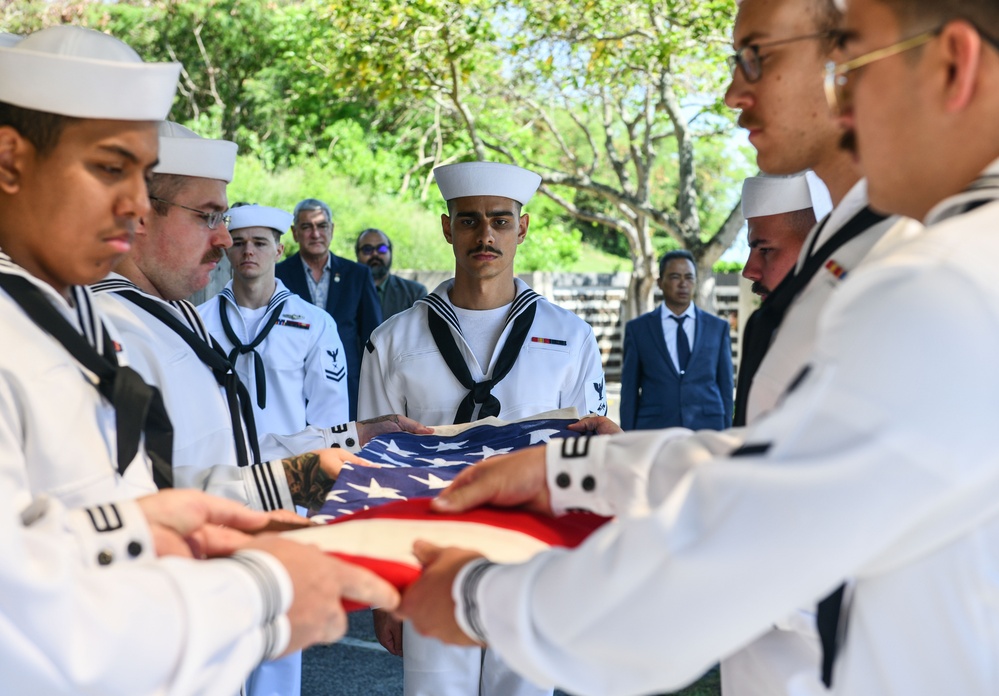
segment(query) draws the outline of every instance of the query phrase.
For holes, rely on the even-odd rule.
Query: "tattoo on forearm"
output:
[[[396,414],[389,414],[365,420],[360,423],[365,424],[374,424],[383,422],[390,421],[396,424],[396,425],[400,425],[399,420],[399,416]]]
[[[311,509],[318,509],[324,503],[325,499],[335,480],[326,474],[319,465],[319,457],[316,453],[311,452],[282,460],[294,504]]]

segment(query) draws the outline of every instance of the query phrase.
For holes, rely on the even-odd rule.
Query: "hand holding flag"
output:
[[[543,514],[552,515],[545,465],[545,447],[541,445],[517,451],[510,454],[495,457],[462,471],[431,505],[432,509],[438,512],[455,514],[485,505],[504,507],[520,507]]]

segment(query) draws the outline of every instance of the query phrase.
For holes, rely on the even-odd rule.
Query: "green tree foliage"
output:
[[[670,236],[678,246],[692,250],[704,274],[732,241],[743,220],[731,194],[747,171],[744,163],[734,167],[724,141],[733,124],[720,99],[727,78],[722,57],[735,7],[733,0],[585,0],[577,4],[551,0],[340,0],[329,9],[330,22],[343,33],[340,61],[353,69],[340,77],[359,93],[386,104],[422,104],[439,114],[435,146],[422,153],[429,166],[460,158],[507,160],[533,168],[544,175],[542,192],[579,220],[592,223],[591,233],[614,231],[623,237],[634,266],[631,313],[640,312],[650,304],[654,282],[655,232]]]
[[[518,254],[518,270],[565,268],[576,260],[581,236],[628,258],[633,269],[631,314],[641,311],[651,302],[656,254],[673,246],[692,250],[704,275],[731,242],[741,223],[735,192],[748,169],[742,154],[728,143],[732,117],[719,101],[727,79],[723,63],[735,0],[373,0],[23,0],[0,8],[4,29],[24,32],[62,21],[83,24],[120,36],[149,60],[178,60],[185,65],[172,117],[206,135],[236,140],[243,155],[231,195],[287,207],[305,195],[328,198],[338,215],[337,253],[350,253],[351,236],[364,226],[384,227],[391,235],[413,235],[398,251],[416,264],[449,268],[453,262],[439,238],[439,198],[432,184],[432,167],[464,159],[508,160],[541,172],[543,192],[528,207],[532,218],[529,239]]]

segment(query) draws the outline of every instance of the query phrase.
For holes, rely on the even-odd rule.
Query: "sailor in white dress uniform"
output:
[[[449,212],[441,218],[445,237],[453,247],[456,260],[456,278],[445,282],[410,309],[390,318],[373,332],[362,359],[358,412],[359,417],[394,411],[431,424],[463,423],[492,415],[510,421],[553,409],[575,407],[579,413],[607,413],[601,357],[591,327],[573,314],[550,303],[513,276],[515,249],[525,239],[529,220],[520,211],[541,184],[539,175],[511,165],[477,162],[436,168],[435,175]],[[452,647],[419,635],[404,626],[401,640],[404,663],[404,688],[406,696],[524,696],[552,692],[536,686],[511,671],[493,651]],[[378,617],[379,638],[393,650],[399,649],[398,625],[383,617]]]

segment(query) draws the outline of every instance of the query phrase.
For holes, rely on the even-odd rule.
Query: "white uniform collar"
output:
[[[454,284],[454,277],[441,283],[427,296],[418,300],[416,304],[422,303],[427,305],[429,309],[437,314],[451,325],[454,330],[461,334],[460,324],[448,294]],[[541,299],[540,295],[534,291],[520,278],[514,277],[515,289],[515,296],[511,310],[506,322],[508,324],[518,316],[529,306]]]
[[[967,205],[990,199],[999,197],[999,160],[995,160],[983,171],[978,180],[972,183],[969,188],[953,196],[946,198],[931,209],[925,219],[924,224],[928,226],[947,218],[962,213]],[[995,179],[995,190],[988,186],[986,181],[982,180],[987,177]],[[985,191],[992,191],[991,195]]]
[[[795,271],[799,272],[810,254],[819,249],[840,229],[868,204],[867,187],[867,179],[863,178],[854,184],[841,201],[826,217],[815,225],[805,240],[797,262]]]
[[[132,291],[140,294],[167,307],[180,317],[194,332],[206,342],[211,344],[211,337],[201,318],[193,304],[186,300],[168,301],[144,291],[129,279],[113,271],[104,279],[93,284],[89,287],[95,294],[112,293],[122,291]]]
[[[104,344],[100,328],[100,320],[93,309],[90,290],[83,286],[70,286],[68,291],[72,297],[72,304],[49,284],[36,277],[15,262],[5,253],[0,250],[0,271],[26,279],[43,292],[60,312],[86,339],[102,356]]]
[[[280,279],[275,278],[275,289],[267,305],[267,310],[269,311],[292,295]],[[239,311],[239,306],[236,301],[233,290],[233,280],[229,280],[222,291],[219,293],[220,297],[220,301],[227,301],[233,305]]]

